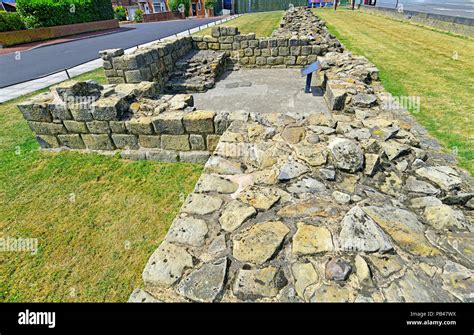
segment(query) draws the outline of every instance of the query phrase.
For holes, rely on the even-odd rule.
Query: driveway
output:
[[[45,46],[18,53],[5,54],[0,56],[0,88],[36,78],[62,69],[69,68],[94,59],[98,58],[98,51],[113,48],[128,48],[162,38],[218,20],[221,18],[210,18],[208,19],[196,19],[182,20],[126,25],[120,32],[73,41],[65,43]]]

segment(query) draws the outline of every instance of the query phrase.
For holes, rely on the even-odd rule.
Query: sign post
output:
[[[313,72],[315,72],[321,69],[321,65],[319,61],[313,62],[315,63],[310,64],[301,70],[301,75],[302,77],[306,76],[306,80],[305,93],[311,93],[311,86],[312,76]]]

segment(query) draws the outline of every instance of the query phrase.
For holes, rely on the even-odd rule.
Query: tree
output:
[[[124,7],[123,6],[119,6],[115,8],[114,12],[115,18],[119,20],[120,21],[125,21],[126,19],[126,11]]]
[[[134,20],[136,23],[140,23],[143,22],[143,11],[139,9],[138,8],[135,12],[134,16]]]
[[[215,3],[216,5],[217,0],[205,0],[205,6],[204,4],[205,9],[205,13],[206,17],[208,16],[208,12],[212,9],[214,9]]]
[[[189,16],[190,4],[190,0],[168,0],[168,4],[170,11],[178,11],[181,4],[183,4],[185,8],[185,13],[184,11],[185,16]]]

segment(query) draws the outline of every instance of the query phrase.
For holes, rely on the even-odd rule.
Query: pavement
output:
[[[249,112],[262,113],[275,112],[293,116],[306,115],[319,112],[328,113],[327,106],[323,99],[321,91],[317,87],[312,87],[313,92],[308,94],[304,92],[306,77],[301,77],[299,69],[282,69],[244,69],[228,72],[219,80],[214,88],[203,93],[193,93],[195,106],[201,109],[215,110],[231,112],[244,110]]]
[[[474,18],[474,2],[467,0],[399,0],[399,4],[402,4],[404,10],[408,10],[421,12],[434,14],[470,18]],[[382,7],[395,8],[396,0],[377,0],[377,7]]]
[[[173,36],[184,36],[204,28],[208,25],[214,25],[238,17],[238,16],[225,17],[227,18],[216,17],[205,19],[193,19],[137,24],[129,24],[119,32],[103,34],[99,36],[93,36],[51,45],[47,45],[23,51],[0,55],[0,103],[10,100],[69,79],[68,74],[63,70],[67,68],[70,78],[102,66],[102,61],[99,57],[98,52],[105,49],[114,48],[124,48],[126,53],[131,52],[138,46],[145,46],[158,40]]]
[[[18,52],[19,51],[26,51],[32,49],[46,46],[56,44],[64,43],[82,39],[100,36],[109,34],[114,33],[123,32],[129,29],[135,29],[133,28],[120,27],[120,28],[109,29],[97,31],[68,36],[58,38],[49,40],[26,43],[9,47],[0,48],[0,55]]]

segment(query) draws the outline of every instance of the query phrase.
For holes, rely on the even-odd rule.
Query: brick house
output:
[[[140,8],[143,12],[144,14],[148,14],[159,13],[168,11],[168,8],[166,0],[138,0],[138,4]]]
[[[133,20],[135,11],[139,9],[145,14],[159,13],[168,11],[168,8],[166,0],[111,0],[114,8],[118,6],[123,6],[127,12],[127,16],[129,20]]]
[[[191,17],[204,17],[206,16],[206,12],[205,5],[206,0],[191,0],[190,10],[189,15]],[[213,16],[213,9],[209,9],[211,10],[208,10],[208,16]]]

